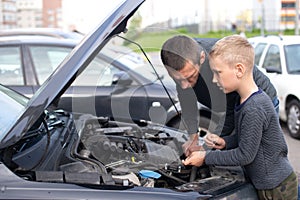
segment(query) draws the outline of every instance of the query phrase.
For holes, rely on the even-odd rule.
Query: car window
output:
[[[289,46],[285,46],[284,49],[286,57],[286,61],[287,69],[288,73],[300,73],[300,64],[299,66],[300,60],[300,45],[287,45]]]
[[[21,58],[20,47],[16,46],[17,47],[0,47],[0,76],[1,84],[14,85],[24,85],[23,73],[21,65]]]
[[[274,68],[278,69],[278,71],[281,71],[280,53],[279,47],[276,45],[270,45],[270,46],[265,57],[262,67],[264,68],[272,66]]]
[[[255,50],[255,64],[258,65],[259,65],[259,62],[262,54],[266,46],[266,43],[260,43],[256,45]]]
[[[128,52],[132,53],[132,50],[127,47],[123,47],[121,44],[117,44],[113,41],[108,42],[104,48],[99,52],[98,56],[94,57],[94,58],[86,68],[75,80],[72,84],[72,86],[112,86],[113,80],[114,75],[122,71],[135,70],[131,68],[134,66],[140,66],[135,63],[127,57]],[[132,85],[138,85],[137,81],[133,79]],[[124,68],[118,66],[123,64]],[[121,43],[123,42],[118,42]]]
[[[40,85],[41,84],[42,84],[56,68],[62,61],[70,52],[72,48],[63,47],[45,46],[30,46],[29,48],[33,61],[37,75],[38,80]]]
[[[139,49],[139,47],[134,44],[133,43],[131,48],[123,44],[129,43],[127,42],[129,41],[125,41],[121,38],[114,38],[117,40],[113,40],[108,43],[101,51],[103,54],[108,56],[116,60],[131,70],[134,71],[144,77],[148,79],[149,83],[155,82],[158,79],[156,74],[152,67],[143,54]],[[168,78],[167,72],[164,67],[160,67],[155,64],[154,64],[157,71],[159,71],[159,75],[164,79]],[[136,52],[132,50],[133,49],[137,50],[136,51]]]
[[[72,85],[75,86],[110,86],[112,85],[113,75],[116,73],[121,71],[121,70],[117,68],[111,63],[107,62],[104,60],[99,57],[101,56],[96,56],[91,62],[83,72],[76,79],[73,83]]]

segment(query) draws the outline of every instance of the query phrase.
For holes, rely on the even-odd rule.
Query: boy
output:
[[[211,147],[225,150],[219,151],[200,151],[194,152],[182,162],[185,165],[191,165],[200,166],[204,164],[204,160],[207,165],[240,166],[244,167],[246,174],[249,178],[258,192],[259,199],[297,199],[298,192],[297,190],[298,184],[297,177],[287,157],[288,150],[277,115],[271,100],[256,84],[253,78],[254,54],[254,50],[250,43],[244,38],[238,35],[234,35],[223,38],[216,43],[209,54],[209,60],[210,66],[213,72],[213,82],[217,84],[225,94],[236,91],[240,97],[234,109],[235,115],[235,134],[228,136],[222,138],[214,134],[208,134],[206,140],[206,144]]]

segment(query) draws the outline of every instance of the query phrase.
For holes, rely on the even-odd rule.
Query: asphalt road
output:
[[[295,139],[291,137],[288,133],[286,126],[284,123],[281,123],[282,128],[284,132],[285,138],[288,145],[288,157],[295,171],[298,175],[299,181],[300,179],[300,155],[299,151],[300,145],[300,139]]]

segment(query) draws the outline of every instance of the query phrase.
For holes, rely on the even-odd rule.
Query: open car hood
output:
[[[85,37],[73,50],[43,84],[40,88],[29,101],[24,110],[20,115],[16,122],[10,126],[12,126],[7,133],[5,133],[0,142],[0,148],[4,148],[13,144],[21,138],[37,120],[43,113],[45,109],[51,105],[55,100],[59,98],[72,83],[79,74],[86,68],[89,63],[113,36],[126,30],[127,23],[130,18],[144,1],[145,0],[126,0],[114,9],[111,14],[100,23],[95,29],[85,36]]]

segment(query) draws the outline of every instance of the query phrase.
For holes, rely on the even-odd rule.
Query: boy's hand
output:
[[[191,165],[199,167],[200,166],[204,164],[205,156],[205,151],[195,151],[191,153],[191,155],[181,162],[185,165]]]
[[[225,140],[217,135],[212,133],[207,133],[205,137],[205,143],[207,146],[208,147],[217,149],[221,149],[225,148],[226,144]]]
[[[202,149],[202,147],[198,145],[198,134],[196,133],[191,135],[190,136],[189,140],[182,145],[182,146],[184,153],[187,157],[194,151],[196,151]]]

